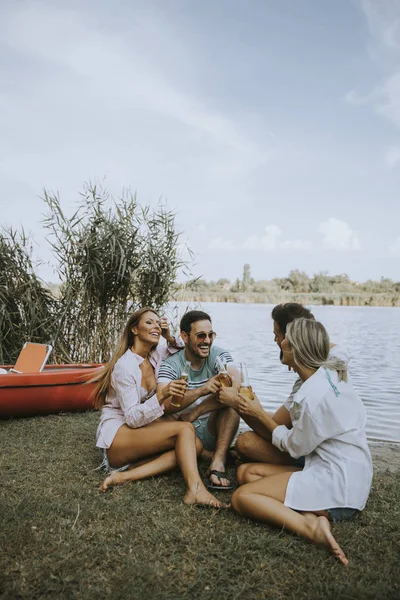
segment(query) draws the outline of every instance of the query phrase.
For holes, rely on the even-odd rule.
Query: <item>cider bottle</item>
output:
[[[231,387],[232,385],[232,379],[228,372],[224,363],[222,363],[221,359],[217,356],[216,363],[219,370],[218,375],[218,379],[221,384],[222,387]]]
[[[185,381],[188,381],[190,368],[191,368],[191,363],[190,361],[186,361],[179,378]],[[181,407],[181,402],[184,396],[179,396],[173,395],[171,399],[171,406],[177,407]]]
[[[239,393],[241,394],[250,400],[254,400],[254,394],[248,378],[247,368],[245,363],[239,363],[240,379],[240,384]]]

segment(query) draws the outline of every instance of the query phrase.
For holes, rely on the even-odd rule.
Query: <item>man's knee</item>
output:
[[[240,435],[237,439],[235,445],[235,449],[237,453],[240,457],[246,458],[251,450],[254,446],[256,439],[257,434],[253,432],[249,431],[250,432],[245,432]]]

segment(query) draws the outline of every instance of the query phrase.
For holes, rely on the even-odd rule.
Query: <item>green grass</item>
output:
[[[123,486],[102,494],[96,489],[103,476],[95,469],[99,462],[94,443],[98,415],[93,413],[41,417],[0,422],[0,463],[2,484],[0,488],[0,597],[7,599],[71,598],[158,599],[200,598],[205,600],[269,598],[278,599],[342,598],[379,599],[400,597],[400,480],[398,474],[380,473],[375,475],[373,489],[367,508],[356,521],[335,525],[334,532],[350,559],[349,567],[343,568],[327,553],[293,535],[242,519],[229,511],[202,510],[181,504],[185,487],[179,474]]]

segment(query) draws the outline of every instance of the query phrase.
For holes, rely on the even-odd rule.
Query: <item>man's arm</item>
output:
[[[192,411],[184,413],[180,416],[180,420],[191,422],[193,422],[201,416],[205,414],[219,410],[225,407],[218,401],[216,394],[212,394],[205,398],[202,403],[194,407]]]
[[[180,407],[175,407],[171,405],[170,400],[166,402],[164,406],[165,414],[173,414],[186,408],[203,396],[207,396],[211,394],[215,394],[220,389],[221,385],[217,378],[213,377],[200,387],[189,390],[187,390],[180,401]],[[163,381],[158,383],[156,392],[161,394],[167,383]],[[215,411],[218,408],[214,408]],[[210,412],[209,410],[204,412]]]

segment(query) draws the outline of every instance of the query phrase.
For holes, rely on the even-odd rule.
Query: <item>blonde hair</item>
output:
[[[347,381],[347,364],[342,360],[333,356],[329,357],[330,347],[330,342],[328,334],[324,326],[319,322],[313,319],[299,318],[288,324],[286,332],[286,337],[291,347],[294,360],[297,365],[316,370],[322,366],[328,369],[337,371],[339,381]]]
[[[138,325],[143,315],[147,312],[151,312],[158,316],[158,314],[152,307],[143,307],[133,313],[126,324],[121,337],[113,355],[109,363],[105,365],[103,370],[86,383],[92,383],[96,381],[97,385],[93,393],[94,398],[93,403],[95,408],[100,409],[105,403],[107,395],[111,386],[111,376],[116,363],[123,355],[127,350],[133,346],[135,336],[132,331],[132,328]]]

